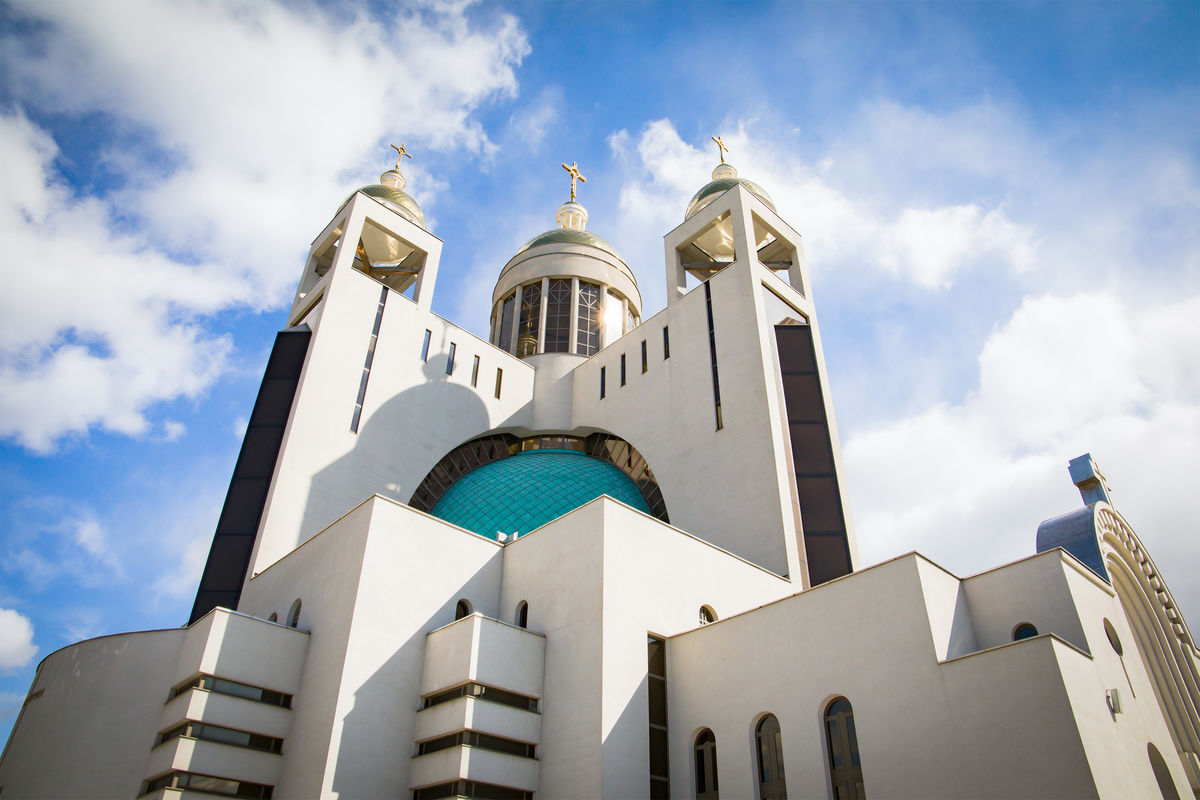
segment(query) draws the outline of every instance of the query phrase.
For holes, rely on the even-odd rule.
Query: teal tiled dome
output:
[[[476,468],[455,482],[440,498],[431,510],[432,515],[484,536],[495,539],[498,532],[524,534],[602,495],[607,495],[648,514],[650,509],[637,486],[627,475],[614,465],[574,450],[541,449],[526,451]]]

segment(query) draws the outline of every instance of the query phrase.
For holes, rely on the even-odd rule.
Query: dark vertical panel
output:
[[[785,407],[802,522],[806,557],[812,586],[851,572],[851,566],[844,512],[833,462],[832,441],[818,374],[811,327],[806,325],[781,325],[775,327],[784,394]]]
[[[194,622],[218,605],[233,609],[237,606],[282,440],[312,333],[304,328],[281,331],[277,335],[247,428],[189,621]]]
[[[715,343],[715,331],[712,307],[711,287],[709,282],[705,281],[704,285],[711,361],[716,422],[716,429],[720,431],[723,427],[723,419],[722,406],[720,394],[717,358]]]

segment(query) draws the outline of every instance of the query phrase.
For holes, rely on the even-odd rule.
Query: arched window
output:
[[[278,616],[277,612],[272,612],[268,618],[268,621],[273,623],[278,621]]]
[[[708,729],[704,729],[696,738],[694,746],[695,780],[696,800],[718,800],[719,796],[716,747],[714,734]]]
[[[850,702],[845,697],[838,697],[828,705],[824,716],[830,760],[830,775],[834,798],[841,800],[866,800],[852,708]]]
[[[527,628],[528,624],[528,603],[523,600],[518,604],[515,619],[515,624],[521,628]]]
[[[1164,800],[1180,800],[1180,796],[1172,778],[1167,764],[1159,751],[1151,742],[1148,746],[1149,760],[1161,794]]]
[[[699,613],[699,625],[705,625],[714,622],[717,618],[715,611],[708,605],[700,606]]]
[[[1012,634],[1013,641],[1017,641],[1033,637],[1038,635],[1038,631],[1035,626],[1027,622],[1023,622],[1015,627]]]
[[[469,602],[464,599],[460,599],[456,605],[455,614],[455,620],[458,620],[470,615],[472,612],[472,608]]]
[[[299,621],[302,602],[298,597],[292,605],[289,611],[287,621],[288,627],[297,628]]]
[[[787,795],[780,726],[775,715],[768,715],[759,722],[755,732],[760,800],[786,800]]]

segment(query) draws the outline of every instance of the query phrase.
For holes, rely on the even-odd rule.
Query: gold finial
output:
[[[397,160],[395,169],[399,171],[403,157],[408,157],[412,160],[412,156],[406,151],[404,142],[399,147],[393,144],[389,146],[397,151]]]
[[[573,162],[569,167],[565,162],[561,165],[569,174],[571,179],[570,201],[574,202],[576,198],[576,180],[587,182],[586,177],[582,176],[578,169],[577,162]]]
[[[726,163],[724,157],[726,152],[730,152],[720,136],[713,136],[712,139],[718,146],[720,155],[720,160],[722,164]]]

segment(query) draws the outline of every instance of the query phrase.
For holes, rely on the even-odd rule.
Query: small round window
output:
[[[1115,628],[1109,619],[1104,618],[1104,626],[1105,632],[1110,644],[1118,656],[1123,657],[1123,647]]]
[[[1038,635],[1038,629],[1033,625],[1027,622],[1023,622],[1015,627],[1012,634],[1013,641],[1017,641],[1034,637]]]

